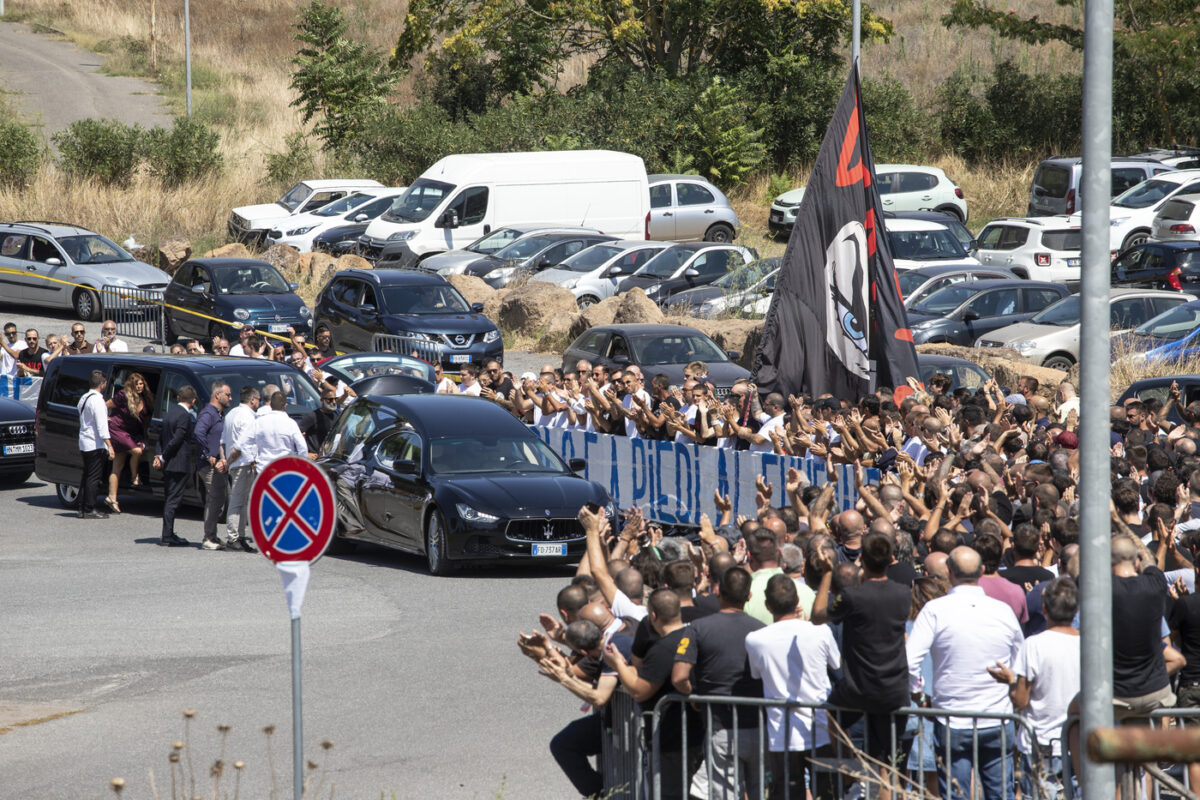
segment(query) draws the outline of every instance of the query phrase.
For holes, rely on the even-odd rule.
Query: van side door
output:
[[[77,484],[82,466],[82,457],[78,446],[79,424],[78,401],[89,391],[91,374],[95,364],[79,357],[62,357],[52,361],[42,385],[38,406],[38,427],[35,447],[38,478],[56,483]]]
[[[54,241],[47,237],[32,234],[27,258],[24,267],[30,279],[25,285],[24,299],[41,304],[69,306],[72,287],[47,278],[62,280],[66,274],[67,258]]]

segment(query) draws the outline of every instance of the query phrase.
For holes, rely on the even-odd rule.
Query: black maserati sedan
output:
[[[575,473],[586,465],[580,460],[565,461],[533,432],[498,405],[472,396],[426,395],[360,396],[342,412],[324,443],[318,461],[337,483],[339,522],[336,542],[342,549],[360,540],[424,556],[431,574],[443,575],[467,563],[524,561],[555,564],[577,561],[585,552],[585,536],[576,514],[587,503],[605,509],[614,522],[616,510],[604,488]]]

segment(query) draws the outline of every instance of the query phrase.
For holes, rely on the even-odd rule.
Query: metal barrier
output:
[[[164,291],[159,289],[146,289],[105,285],[100,291],[100,301],[103,319],[111,319],[117,324],[119,337],[137,338],[160,343],[164,342],[164,320],[165,308],[163,304]]]
[[[1183,767],[1181,776],[1177,778],[1170,773],[1180,764],[1167,765],[1147,765],[1143,765],[1153,780],[1153,800],[1159,800],[1164,786],[1168,789],[1171,797],[1195,797],[1197,793],[1191,786],[1187,767]],[[1079,758],[1079,753],[1068,754],[1069,731],[1079,722],[1079,715],[1070,715],[1063,726],[1061,737],[1063,757],[1063,782],[1066,800],[1076,800],[1080,796],[1075,785],[1073,769],[1073,758]],[[1195,725],[1200,719],[1200,708],[1164,708],[1155,710],[1145,717],[1139,717],[1126,720],[1125,724],[1148,719],[1152,725],[1155,721],[1174,720],[1178,724],[1185,724],[1183,720],[1192,720]],[[1138,769],[1137,765],[1121,765],[1116,768],[1125,770],[1126,784],[1136,781]]]
[[[982,740],[999,734],[999,782],[1002,787],[1012,786],[1021,777],[1013,757],[1017,754],[1017,729],[1029,736],[1035,778],[1043,766],[1035,731],[1025,718],[1015,713],[964,712],[933,708],[904,708],[892,712],[886,764],[867,757],[863,712],[823,704],[720,696],[687,696],[672,694],[659,700],[650,716],[652,732],[646,780],[650,800],[695,796],[733,800],[747,796],[751,800],[797,798],[844,798],[857,782],[865,797],[875,795],[871,787],[882,787],[884,770],[893,796],[926,796],[924,756],[934,746],[927,738],[921,721],[970,720],[969,728],[954,728],[962,736],[969,736],[971,786],[961,786],[953,776],[945,776],[945,791],[931,793],[949,800],[979,793],[989,749],[996,745]],[[791,744],[797,717],[808,735],[806,748],[771,751],[769,710],[781,711],[782,744]],[[664,721],[677,712],[680,716],[681,742],[679,753],[664,751],[661,740]],[[731,706],[734,731],[743,720],[739,714],[754,714],[754,725],[744,726],[738,736],[715,724],[713,708]],[[940,775],[953,762],[950,736],[946,736],[942,753],[931,752]],[[1025,781],[1024,800],[1048,800],[1038,779]],[[829,723],[829,743],[816,747],[818,726]],[[725,763],[733,772],[714,772],[716,762]],[[916,756],[915,776],[908,775],[910,757]],[[910,733],[904,726],[910,718],[918,721]],[[677,783],[673,774],[664,778],[667,770],[680,769]],[[687,722],[688,709],[701,724]],[[742,762],[752,765],[748,776]],[[842,727],[841,718],[853,723]]]
[[[645,796],[645,791],[643,714],[636,702],[624,689],[618,688],[613,694],[606,709],[609,717],[601,745],[600,765],[604,783],[603,797],[607,800],[642,800]]]
[[[373,334],[372,339],[372,351],[397,353],[416,357],[433,364],[441,363],[444,356],[444,346],[440,343],[427,339],[391,334]]]

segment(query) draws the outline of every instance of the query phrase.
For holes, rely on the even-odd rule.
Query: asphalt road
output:
[[[146,127],[170,124],[171,118],[155,84],[132,78],[107,76],[99,72],[103,56],[81,50],[70,42],[34,33],[26,25],[0,22],[0,88],[14,93],[18,107],[30,122],[41,126],[47,138],[75,121],[90,118],[114,118],[129,124],[140,124]]]

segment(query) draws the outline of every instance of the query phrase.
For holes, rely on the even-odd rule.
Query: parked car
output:
[[[664,243],[642,240],[626,240],[595,244],[569,257],[558,265],[532,275],[530,281],[553,283],[573,292],[580,308],[586,308],[616,293],[616,287],[622,278],[632,274],[669,245]]]
[[[968,253],[949,229],[943,224],[924,220],[900,218],[891,218],[884,222],[894,264],[897,271],[935,265],[979,266],[979,262]]]
[[[1198,228],[1200,224],[1200,193],[1180,193],[1171,197],[1163,204],[1153,220],[1151,228],[1151,241],[1185,241],[1194,242],[1200,239]]]
[[[917,365],[921,380],[927,387],[931,378],[936,374],[946,374],[951,380],[950,393],[961,387],[975,391],[981,387],[992,377],[976,364],[965,359],[949,356],[917,353]]]
[[[1029,198],[1027,216],[1037,216],[1071,214],[1080,210],[1080,191],[1082,175],[1082,158],[1078,156],[1054,156],[1040,162],[1034,177]],[[1175,169],[1155,159],[1136,157],[1113,157],[1111,164],[1111,194],[1114,198],[1145,180]]]
[[[179,268],[164,292],[166,336],[168,344],[179,338],[211,339],[216,336],[236,340],[243,325],[248,324],[275,334],[286,334],[290,325],[299,333],[306,334],[311,330],[312,312],[295,292],[296,284],[287,282],[273,266],[261,260],[235,258],[201,258],[187,261]]]
[[[782,257],[773,257],[758,260],[730,272],[708,285],[685,290],[672,296],[668,304],[675,312],[706,317],[713,317],[731,310],[738,314],[757,315],[765,314],[776,285]]]
[[[359,239],[369,225],[369,221],[364,221],[335,226],[316,235],[313,240],[313,251],[327,253],[335,257],[356,253]]]
[[[975,280],[1014,278],[1018,277],[1008,270],[995,267],[948,265],[935,265],[900,272],[897,277],[902,298],[906,307],[911,307],[921,302],[935,292],[950,285]]]
[[[16,222],[0,224],[0,266],[20,273],[0,273],[0,295],[5,301],[40,306],[72,309],[78,318],[85,321],[99,320],[102,310],[100,294],[105,286],[161,291],[171,278],[162,270],[138,260],[108,238],[82,227],[59,223]]]
[[[1175,145],[1170,147],[1153,147],[1142,153],[1136,154],[1143,157],[1152,158],[1162,163],[1177,169],[1187,169],[1200,168],[1200,147]]]
[[[297,420],[321,407],[319,392],[309,378],[289,364],[260,359],[219,356],[178,356],[122,353],[118,354],[87,354],[55,359],[49,363],[39,395],[37,409],[36,471],[38,478],[55,486],[56,495],[63,507],[75,507],[83,459],[78,447],[79,420],[78,401],[89,389],[92,372],[99,369],[109,380],[104,395],[106,400],[123,387],[127,377],[135,372],[143,376],[154,400],[145,440],[147,446],[140,463],[140,480],[156,494],[163,492],[161,471],[153,468],[152,460],[158,448],[163,415],[176,401],[179,390],[189,385],[198,393],[198,408],[209,401],[211,385],[217,380],[230,384],[233,405],[239,404],[242,387],[251,386],[263,391],[268,385],[278,387],[287,397],[286,413]],[[188,485],[184,500],[194,505],[204,505],[203,484],[197,477]],[[120,478],[122,487],[127,484],[128,470]]]
[[[1111,280],[1112,285],[1200,292],[1200,242],[1145,242],[1134,246],[1117,256],[1112,265]]]
[[[1200,375],[1189,374],[1185,375],[1172,375],[1141,379],[1130,384],[1118,399],[1117,404],[1122,405],[1128,400],[1136,399],[1144,401],[1153,399],[1165,404],[1169,398],[1172,383],[1179,385],[1181,403],[1185,408],[1192,403],[1200,400]],[[1165,419],[1177,425],[1184,422],[1177,406],[1172,406]]]
[[[374,335],[383,334],[402,338],[397,342],[409,356],[414,351],[424,360],[441,364],[446,372],[457,372],[463,363],[483,364],[492,359],[503,361],[504,348],[498,327],[482,314],[482,304],[470,304],[443,277],[418,271],[351,269],[335,273],[318,294],[314,309],[316,320],[329,325],[334,349],[348,351],[376,351]]]
[[[376,218],[389,208],[395,197],[403,193],[406,187],[396,187],[377,190],[360,190],[333,201],[317,209],[290,217],[268,232],[265,244],[284,244],[297,248],[301,253],[311,251],[316,237],[325,231],[345,224],[366,223]]]
[[[1200,299],[1182,304],[1149,320],[1128,333],[1113,337],[1112,348],[1115,360],[1125,358],[1151,361],[1184,359],[1200,354]]]
[[[452,274],[462,274],[473,263],[479,259],[493,254],[523,238],[540,234],[555,233],[573,233],[602,234],[598,229],[530,224],[509,226],[493,231],[462,248],[430,256],[419,263],[418,268],[445,276]]]
[[[699,175],[679,175],[657,174],[648,176],[650,204],[650,219],[646,239],[678,242],[699,240],[725,243],[735,240],[741,224],[726,196],[714,185]]]
[[[34,410],[29,406],[21,402],[7,398],[0,398],[0,486],[11,487],[25,483],[33,472],[35,463],[36,422]]]
[[[596,364],[601,364],[613,369],[633,364],[641,368],[647,383],[657,373],[665,373],[672,384],[681,385],[684,381],[683,369],[691,361],[701,361],[708,365],[710,382],[714,384],[718,396],[726,395],[736,380],[749,377],[751,373],[729,360],[742,355],[724,351],[704,333],[689,327],[659,324],[625,324],[593,327],[581,334],[565,351],[563,357],[563,371],[570,371],[581,358]]]
[[[907,315],[914,343],[947,343],[968,346],[987,333],[1026,319],[1069,293],[1065,286],[1058,284],[1011,279],[1007,280],[980,280],[953,285],[942,289],[908,310]]]
[[[955,215],[936,211],[919,211],[884,211],[885,227],[890,219],[912,219],[938,223],[944,225],[956,238],[966,251],[970,252],[975,247],[975,237],[959,218]]]
[[[1163,173],[1131,188],[1113,200],[1110,211],[1110,250],[1120,252],[1149,239],[1155,217],[1169,199],[1181,194],[1200,192],[1200,169],[1191,169]]]
[[[321,450],[318,464],[335,473],[359,450],[362,464],[376,477],[351,489],[366,527],[353,535],[339,525],[337,543],[364,541],[423,556],[431,574],[445,575],[464,563],[529,561],[557,564],[581,559],[587,543],[576,514],[587,503],[606,510],[615,525],[616,510],[604,488],[575,473],[586,465],[580,458],[567,463],[531,430],[495,403],[471,396],[411,395],[399,397],[361,396],[341,414]]]
[[[614,237],[593,233],[565,232],[561,233],[537,233],[520,238],[495,253],[481,257],[469,264],[463,272],[480,278],[494,288],[504,288],[517,279],[529,276],[558,265],[571,256],[595,244],[614,241]]]
[[[785,192],[774,199],[769,209],[768,226],[769,234],[777,236],[789,236],[795,224],[797,214],[805,193],[805,187],[799,187]]]
[[[299,182],[275,202],[234,208],[227,223],[228,232],[233,239],[249,245],[264,243],[270,230],[284,223],[284,219],[316,210],[357,190],[384,188],[378,181],[367,179],[316,179]]]
[[[620,281],[617,287],[617,292],[624,292],[634,288],[641,288],[647,296],[661,306],[666,306],[675,293],[711,283],[729,272],[740,268],[757,258],[755,252],[744,246],[698,242],[671,245],[645,263],[635,274]]]
[[[978,347],[1006,347],[1017,351],[1036,365],[1067,371],[1079,360],[1080,311],[1080,295],[1074,294],[1047,307],[1027,321],[1001,328],[981,337],[974,345]],[[1114,334],[1125,332],[1138,326],[1161,313],[1196,298],[1187,294],[1139,289],[1113,289],[1110,294],[1110,326]]]
[[[1022,278],[1075,284],[1081,280],[1081,259],[1082,235],[1078,217],[1054,216],[1027,218],[997,218],[984,227],[978,237],[974,256],[981,264],[1005,268]]]

